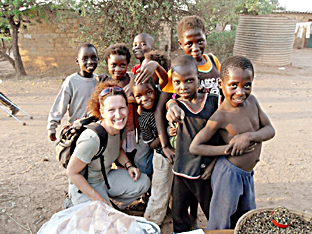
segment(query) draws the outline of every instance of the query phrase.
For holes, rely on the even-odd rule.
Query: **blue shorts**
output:
[[[230,229],[234,229],[237,221],[242,215],[252,209],[256,208],[253,177],[254,171],[249,172],[245,171],[228,161],[224,155],[217,160],[211,177],[212,193],[213,193],[210,205],[209,216],[209,220],[207,230]]]
[[[141,138],[139,141],[139,143],[137,146],[137,151],[134,157],[134,162],[137,167],[138,168],[139,168],[141,172],[147,174],[151,179],[151,177],[153,173],[153,164],[152,164],[154,152],[146,143],[145,144]]]

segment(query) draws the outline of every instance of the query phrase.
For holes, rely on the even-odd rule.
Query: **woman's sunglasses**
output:
[[[102,90],[100,94],[100,97],[104,97],[110,93],[113,92],[114,95],[114,92],[123,92],[123,89],[121,87],[117,86],[112,86],[114,87],[109,87]]]

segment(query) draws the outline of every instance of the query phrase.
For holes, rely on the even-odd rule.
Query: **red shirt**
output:
[[[133,67],[131,71],[133,74],[134,72],[134,76],[135,75],[139,73],[138,71],[141,65],[142,64],[138,64],[134,66]]]

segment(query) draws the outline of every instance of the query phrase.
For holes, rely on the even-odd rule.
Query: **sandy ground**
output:
[[[6,112],[0,109],[0,227],[0,233],[36,233],[44,222],[48,221],[54,213],[59,212],[67,190],[67,180],[64,169],[57,162],[54,155],[54,143],[49,141],[46,130],[47,116],[51,106],[61,85],[61,77],[29,76],[20,80],[9,78],[11,69],[5,62],[0,61],[0,78],[3,82],[0,86],[0,91],[4,93],[26,112],[32,115],[35,119],[30,119],[25,113],[19,112],[16,116],[22,121],[27,123],[25,127],[13,118],[8,118]],[[274,139],[264,143],[260,162],[255,169],[255,183],[257,208],[272,207],[283,205],[290,208],[312,213],[312,182],[311,139],[312,125],[311,121],[312,111],[312,49],[293,50],[292,64],[281,69],[276,67],[256,65],[256,74],[253,92],[258,99],[262,107],[269,117],[276,130],[276,135]],[[169,213],[162,227],[162,233],[172,233],[172,223]],[[201,213],[200,220],[200,226],[205,227],[207,222]]]

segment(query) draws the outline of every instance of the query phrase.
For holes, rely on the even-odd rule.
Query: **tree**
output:
[[[26,74],[21,57],[19,50],[18,40],[18,36],[19,30],[23,23],[24,22],[29,22],[28,17],[35,12],[33,10],[38,10],[41,6],[46,7],[50,6],[46,4],[50,1],[41,2],[34,0],[0,0],[0,18],[2,18],[2,22],[6,22],[9,26],[11,39],[11,46],[12,44],[11,50],[13,54],[13,58],[6,52],[6,48],[2,48],[0,51],[0,56],[1,56],[11,63],[14,68],[16,72],[16,77],[22,76]],[[39,11],[36,12],[38,16]]]
[[[85,41],[89,41],[95,44],[101,52],[105,48],[111,44],[122,42],[131,45],[135,36],[140,33],[145,32],[157,38],[162,30],[164,24],[174,25],[175,22],[186,13],[181,6],[185,6],[186,0],[132,0],[133,1],[125,0],[101,0],[95,1],[91,0],[79,1],[63,0],[62,3],[67,5],[70,9],[74,10],[72,17],[80,17],[84,23],[80,25],[81,38]],[[68,16],[66,12],[65,16]]]
[[[207,31],[213,31],[215,28],[217,23],[222,26],[223,31],[227,24],[237,24],[239,18],[239,14],[251,14],[253,15],[268,14],[272,13],[273,10],[277,9],[279,5],[278,0],[195,0],[193,4],[188,5],[190,13],[201,16],[205,21]]]

